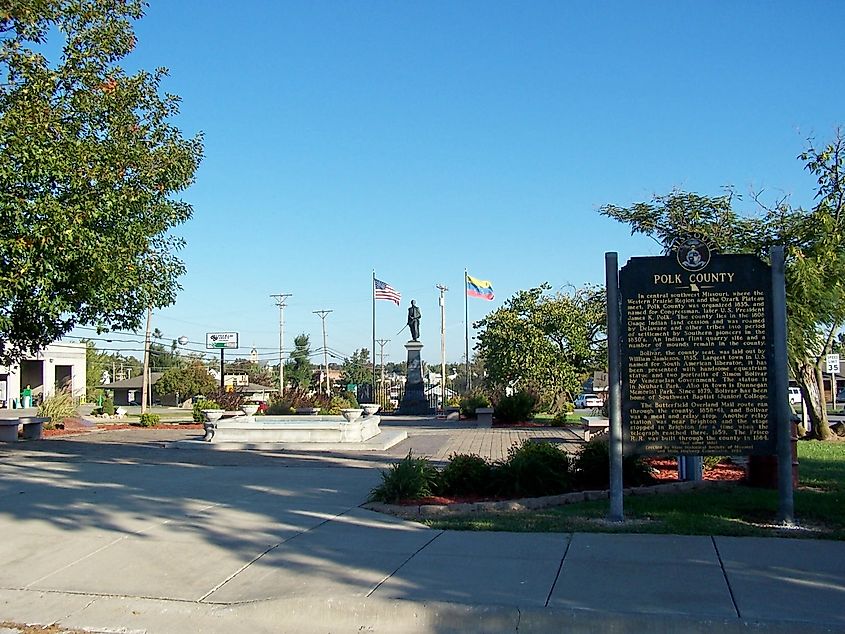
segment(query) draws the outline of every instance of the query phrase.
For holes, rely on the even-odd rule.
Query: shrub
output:
[[[348,391],[344,391],[341,396],[344,399],[350,404],[349,407],[358,408],[360,405],[357,399],[357,395],[352,392]]]
[[[558,494],[572,490],[571,459],[566,453],[553,444],[546,442],[532,442],[527,440],[520,445],[509,449],[507,460],[496,467],[496,478],[499,492],[506,495],[525,496],[529,497]]]
[[[270,404],[266,413],[272,415],[288,415],[294,413],[296,409],[311,407],[315,406],[313,398],[301,388],[295,388],[291,389],[287,389],[283,395],[277,398]]]
[[[465,495],[472,494],[483,495],[489,492],[492,486],[492,466],[482,457],[472,454],[452,454],[448,463],[440,473],[438,487],[438,491],[445,494]]]
[[[208,409],[221,409],[220,405],[216,401],[210,400],[201,400],[194,404],[192,417],[195,422],[203,422],[205,418],[201,410]]]
[[[37,417],[45,417],[50,419],[52,423],[60,423],[66,418],[76,415],[76,410],[75,401],[71,393],[67,390],[60,390],[46,399],[38,406],[37,413]]]
[[[725,456],[703,456],[703,469],[706,470],[712,469],[727,459]]]
[[[113,400],[111,398],[107,398],[103,400],[102,407],[102,413],[111,416],[115,414],[115,408]]]
[[[498,421],[503,422],[518,422],[532,420],[534,412],[539,400],[537,396],[526,391],[520,391],[508,396],[504,396],[499,399],[495,407],[495,416]]]
[[[228,411],[238,411],[247,399],[243,393],[231,391],[219,391],[213,396],[213,400],[218,404],[218,408]]]
[[[410,450],[408,454],[401,462],[392,464],[388,470],[381,473],[382,483],[371,491],[370,500],[389,503],[396,503],[403,500],[420,498],[430,496],[435,489],[438,477],[437,469],[426,459],[413,457]]]
[[[160,416],[157,414],[147,412],[140,415],[140,425],[144,427],[152,427],[160,423]]]
[[[330,396],[323,394],[314,397],[314,406],[320,408],[320,413],[324,415],[339,415],[342,409],[345,409],[357,407],[357,402],[353,404],[343,396],[335,395]]]
[[[475,418],[476,414],[475,413],[476,408],[490,407],[490,401],[488,397],[482,393],[478,392],[474,392],[463,397],[460,402],[460,414],[467,418]]]
[[[582,489],[608,489],[610,477],[609,441],[606,435],[601,435],[593,438],[583,446],[574,463],[574,474],[576,485]],[[623,480],[624,486],[640,486],[653,483],[654,479],[648,467],[640,456],[628,456],[623,458]]]

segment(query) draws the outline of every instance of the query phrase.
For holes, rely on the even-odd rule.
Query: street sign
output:
[[[828,374],[840,374],[840,356],[837,352],[836,354],[830,354],[826,355],[827,369]]]
[[[206,349],[213,349],[238,348],[238,333],[234,332],[221,332],[217,333],[207,333],[206,338]]]

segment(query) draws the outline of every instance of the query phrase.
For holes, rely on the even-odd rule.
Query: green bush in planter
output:
[[[369,500],[390,503],[396,503],[403,500],[416,499],[432,495],[436,487],[438,476],[437,470],[426,458],[414,458],[410,450],[408,455],[400,462],[392,464],[388,470],[381,473],[382,483],[371,491]]]
[[[475,410],[478,408],[490,407],[490,401],[488,397],[482,393],[478,392],[475,392],[463,397],[460,402],[460,414],[467,418],[476,418]]]
[[[102,413],[111,416],[115,414],[115,408],[113,400],[111,398],[107,398],[103,400],[102,409]]]
[[[498,421],[503,422],[518,422],[529,421],[533,418],[536,407],[539,401],[536,395],[530,393],[525,391],[520,391],[509,396],[505,396],[499,399],[495,406],[495,416]]]
[[[505,495],[519,497],[531,497],[560,494],[573,490],[573,485],[571,460],[567,453],[549,442],[534,442],[527,440],[520,445],[509,449],[507,461],[497,465],[494,472],[498,493]]]
[[[140,425],[144,427],[152,427],[160,423],[160,416],[157,414],[147,412],[140,415]]]
[[[216,401],[208,400],[201,400],[194,404],[192,417],[195,422],[203,422],[206,420],[201,410],[208,409],[221,409],[220,405]]]
[[[575,484],[579,489],[590,490],[601,490],[609,488],[609,471],[610,467],[609,450],[609,442],[606,435],[602,435],[593,438],[583,446],[574,463],[574,470]],[[623,458],[623,480],[624,486],[640,486],[652,484],[655,480],[651,473],[649,468],[639,456],[628,456]]]
[[[472,454],[453,454],[450,458],[448,463],[440,473],[438,488],[439,493],[451,495],[485,495],[491,490],[492,482],[492,466],[482,457]]]

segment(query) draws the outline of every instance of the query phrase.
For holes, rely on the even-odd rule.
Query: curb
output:
[[[486,513],[508,511],[525,511],[610,498],[609,490],[587,490],[549,496],[508,500],[444,505],[431,504],[411,505],[400,505],[377,502],[362,503],[361,508],[397,516],[406,519],[445,517],[478,513]],[[628,487],[623,489],[623,496],[638,496],[685,492],[693,490],[726,488],[732,486],[732,482],[712,481],[681,481],[640,487]]]

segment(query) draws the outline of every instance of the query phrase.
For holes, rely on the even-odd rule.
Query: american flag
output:
[[[375,295],[375,299],[381,299],[394,302],[397,306],[400,304],[401,294],[389,285],[382,281],[374,278]]]

